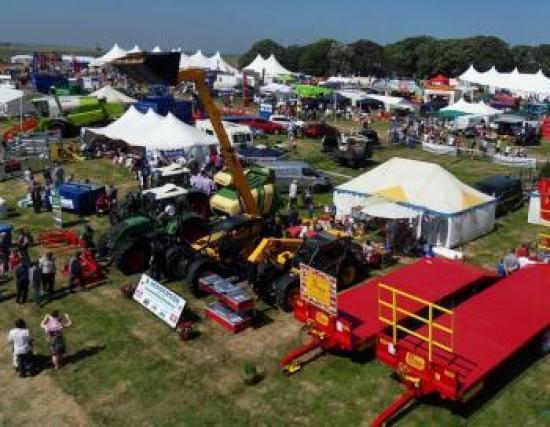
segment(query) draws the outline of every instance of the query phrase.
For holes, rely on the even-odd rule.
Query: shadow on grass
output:
[[[252,325],[253,329],[258,329],[262,327],[270,324],[273,323],[273,319],[266,314],[267,311],[271,310],[271,308],[265,308],[267,309],[259,310],[255,310],[253,316],[253,321]]]
[[[75,352],[67,356],[63,360],[63,365],[73,364],[85,359],[93,356],[105,350],[106,346],[104,345],[100,345],[98,346],[94,346],[86,347]]]

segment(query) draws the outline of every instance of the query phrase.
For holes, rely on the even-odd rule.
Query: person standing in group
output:
[[[315,205],[314,204],[313,191],[311,186],[308,186],[304,188],[304,196],[303,198],[305,207],[308,209],[308,213],[310,218],[313,218]]]
[[[50,198],[52,194],[51,183],[46,183],[45,186],[43,196],[43,205],[44,209],[48,212],[52,212],[52,207],[51,200]]]
[[[12,345],[13,357],[13,366],[20,377],[24,377],[31,373],[32,369],[32,353],[33,341],[29,330],[27,329],[25,321],[22,319],[17,319],[15,322],[15,327],[9,331],[8,338],[8,342]]]
[[[56,188],[61,184],[65,181],[64,180],[65,173],[63,168],[61,164],[55,163],[54,171],[53,175],[54,181],[54,185]]]
[[[56,309],[51,314],[47,314],[42,321],[40,325],[47,335],[49,340],[53,366],[57,370],[61,367],[62,359],[66,349],[63,330],[72,325],[71,319],[69,318],[68,314],[64,314],[63,318]]]
[[[40,308],[41,300],[41,268],[38,262],[33,262],[29,270],[30,282],[32,286],[33,292],[33,299],[36,306]]]
[[[293,179],[289,187],[289,204],[291,208],[293,208],[297,207],[298,187],[298,181],[295,179]]]
[[[39,261],[39,265],[41,270],[42,290],[50,296],[53,294],[54,290],[55,279],[56,273],[56,266],[54,257],[52,252],[48,251],[41,257]]]
[[[42,201],[43,203],[40,185],[36,184],[33,189],[31,196],[33,205],[34,212],[38,214],[41,213],[42,209]]]
[[[24,258],[21,263],[15,268],[16,292],[16,303],[21,304],[25,303],[27,299],[29,284],[29,269],[27,261]]]
[[[81,285],[81,272],[82,268],[80,259],[81,253],[80,251],[77,251],[74,256],[70,259],[68,267],[69,273],[69,292],[73,293],[75,292],[74,288]]]
[[[30,259],[28,251],[31,243],[31,237],[29,233],[24,229],[21,229],[20,234],[18,238],[18,246],[21,257],[25,260],[27,264],[30,264]]]

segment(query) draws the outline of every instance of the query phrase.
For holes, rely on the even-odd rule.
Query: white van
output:
[[[223,121],[222,123],[232,145],[233,146],[242,147],[251,146],[253,143],[253,133],[249,126]],[[195,127],[202,132],[211,135],[215,136],[215,132],[209,119],[197,120],[195,123]]]

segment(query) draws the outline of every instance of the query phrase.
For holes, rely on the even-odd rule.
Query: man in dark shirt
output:
[[[80,286],[81,280],[81,271],[82,269],[80,257],[81,254],[79,250],[74,256],[70,259],[68,267],[69,273],[69,292],[74,293],[75,286]]]
[[[15,270],[16,288],[16,303],[21,304],[25,303],[27,299],[28,292],[29,286],[29,269],[27,261],[25,259],[17,266]]]

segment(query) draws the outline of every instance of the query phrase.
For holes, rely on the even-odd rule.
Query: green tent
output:
[[[449,110],[441,111],[441,110],[436,113],[436,114],[441,117],[452,119],[468,114],[461,111],[455,110]]]
[[[308,97],[310,98],[323,96],[332,94],[332,89],[318,86],[308,85],[294,85],[294,89],[296,93],[299,97]]]

